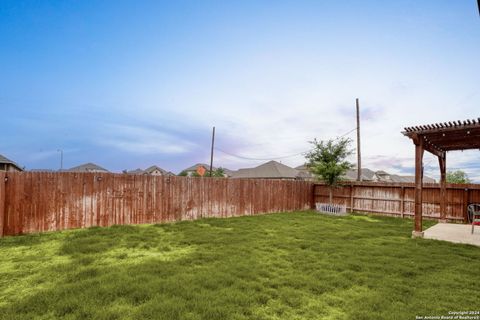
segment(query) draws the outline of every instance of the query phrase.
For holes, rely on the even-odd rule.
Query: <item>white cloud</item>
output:
[[[106,124],[99,137],[95,139],[95,143],[104,146],[112,147],[127,152],[137,154],[180,154],[192,151],[195,147],[194,143],[180,139],[179,137],[162,131],[138,126],[115,124]]]

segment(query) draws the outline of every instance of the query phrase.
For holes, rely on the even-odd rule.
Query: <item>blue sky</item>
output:
[[[399,133],[404,126],[480,117],[480,20],[475,0],[443,1],[44,1],[2,1],[0,5],[0,106],[3,121],[0,139],[0,153],[29,168],[59,168],[59,149],[64,149],[64,166],[69,167],[85,162],[95,162],[113,171],[156,165],[175,172],[196,162],[208,162],[211,126],[217,126],[217,148],[233,155],[249,158],[278,158],[308,150],[312,138],[327,139],[346,133],[355,127],[354,110],[355,97],[361,98],[363,151],[365,167],[397,173],[411,173],[413,165],[413,144]],[[479,151],[448,153],[447,166],[451,169],[463,168],[480,182]],[[214,165],[235,169],[261,164],[261,160],[247,160],[217,151]],[[436,176],[438,169],[436,160],[426,155],[427,173]],[[279,159],[292,167],[303,162],[302,155]]]

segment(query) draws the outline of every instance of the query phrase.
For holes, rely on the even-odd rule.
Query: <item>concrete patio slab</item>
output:
[[[474,234],[471,234],[471,225],[467,224],[438,223],[424,231],[424,238],[429,239],[442,240],[451,242],[455,243],[459,243],[475,245],[480,247],[480,226],[476,226],[475,229]]]

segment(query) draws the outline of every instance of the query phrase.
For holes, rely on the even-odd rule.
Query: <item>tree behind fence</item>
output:
[[[173,177],[96,173],[53,173],[24,172],[20,173],[0,173],[0,236],[96,226],[109,226],[115,224],[130,224],[153,223],[196,219],[206,217],[226,217],[310,209],[312,199],[312,183],[303,181]]]

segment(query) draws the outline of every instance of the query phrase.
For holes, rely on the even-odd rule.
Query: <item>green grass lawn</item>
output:
[[[0,319],[11,319],[222,319],[415,319],[416,315],[446,315],[449,311],[480,310],[480,248],[430,240],[411,239],[412,220],[367,216],[329,217],[310,212],[299,212],[224,219],[210,219],[161,225],[119,226],[78,230],[4,238],[0,240]]]

